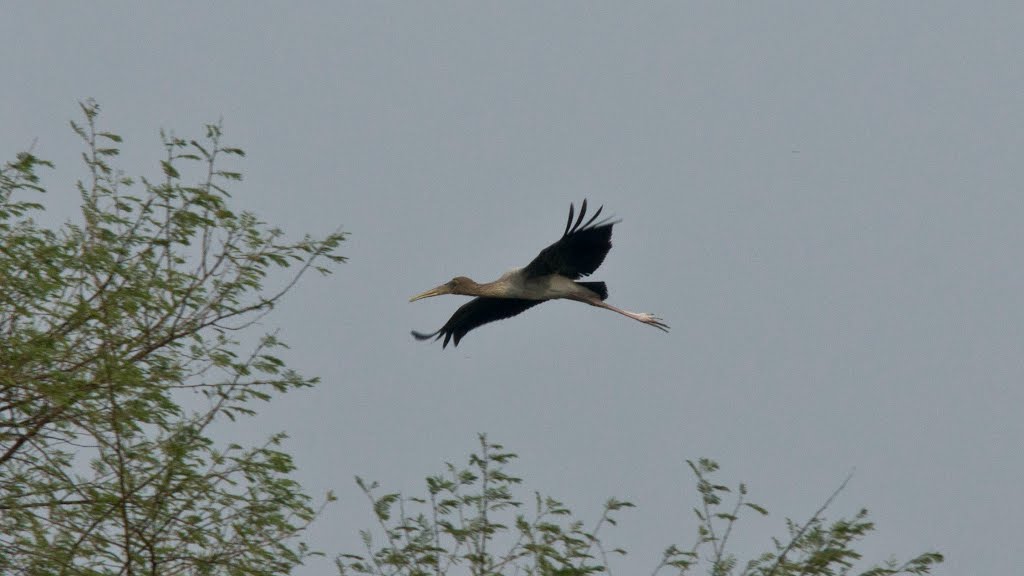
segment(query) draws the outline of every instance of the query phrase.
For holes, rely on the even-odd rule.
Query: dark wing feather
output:
[[[437,340],[444,336],[443,349],[450,341],[454,336],[454,345],[458,346],[461,339],[470,331],[487,323],[515,316],[534,306],[543,302],[542,300],[528,300],[522,299],[478,297],[459,307],[442,328],[435,333],[425,334],[413,331],[412,335],[419,340],[425,340],[433,337]]]
[[[528,277],[533,277],[558,274],[574,279],[590,275],[602,264],[612,245],[610,239],[615,221],[605,220],[595,223],[603,207],[599,209],[586,223],[582,224],[586,213],[587,203],[584,199],[574,225],[573,221],[574,207],[571,203],[565,231],[563,237],[540,252],[537,257],[523,269]]]

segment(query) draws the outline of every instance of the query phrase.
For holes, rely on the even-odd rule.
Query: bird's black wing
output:
[[[584,199],[575,223],[573,223],[574,208],[571,203],[566,228],[562,238],[544,249],[523,269],[528,277],[533,277],[557,274],[573,279],[577,279],[591,274],[600,266],[611,248],[612,226],[618,222],[606,220],[595,223],[603,207],[599,209],[586,223],[581,225],[586,213],[587,203]]]
[[[459,307],[442,328],[436,332],[429,334],[425,334],[413,331],[412,335],[419,340],[425,340],[433,337],[437,340],[444,336],[443,349],[450,341],[454,336],[454,345],[458,346],[461,339],[470,331],[487,323],[515,316],[534,306],[543,302],[542,300],[533,300],[506,298],[494,298],[478,297]]]

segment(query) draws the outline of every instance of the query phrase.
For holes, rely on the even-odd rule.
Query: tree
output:
[[[614,498],[607,501],[600,516],[589,530],[562,502],[535,492],[528,514],[513,494],[521,479],[506,472],[506,466],[518,456],[480,435],[480,449],[471,455],[465,468],[449,464],[443,474],[426,478],[426,497],[406,497],[399,493],[378,494],[379,485],[357,477],[356,482],[370,501],[380,544],[369,529],[361,532],[365,553],[338,555],[336,562],[340,574],[432,576],[467,573],[477,576],[508,574],[555,576],[610,574],[609,557],[626,551],[606,545],[603,532],[616,525],[618,513],[634,505]],[[856,573],[862,576],[887,576],[901,574],[929,574],[932,567],[944,559],[936,552],[923,553],[905,562],[891,561],[853,573],[854,563],[862,557],[853,546],[875,528],[864,509],[851,518],[828,522],[822,514],[845,485],[845,481],[809,520],[799,524],[787,519],[788,537],[773,540],[772,550],[747,561],[742,567],[727,543],[742,512],[768,513],[763,507],[747,500],[747,488],[741,483],[735,493],[712,479],[719,466],[708,458],[689,463],[701,502],[693,509],[698,523],[694,543],[689,547],[669,546],[651,574],[672,573],[682,576],[702,572],[714,576],[825,576]],[[722,498],[734,494],[731,504],[725,504]]]
[[[40,226],[31,216],[43,207],[23,195],[44,192],[38,172],[53,165],[26,151],[0,170],[0,574],[284,574],[311,553],[297,537],[317,513],[313,502],[289,476],[294,464],[280,448],[281,433],[256,446],[217,446],[209,434],[210,425],[253,413],[252,402],[316,382],[287,368],[274,351],[284,345],[271,333],[245,351],[239,342],[308,270],[326,273],[344,259],[336,253],[344,233],[291,241],[250,213],[233,211],[227,187],[242,178],[221,165],[243,156],[242,150],[223,145],[221,125],[208,125],[202,142],[161,133],[164,153],[159,180],[130,179],[112,165],[123,139],[97,128],[99,106],[90,100],[81,105],[84,121],[71,126],[85,144],[86,178],[78,183],[82,220],[53,230]]]

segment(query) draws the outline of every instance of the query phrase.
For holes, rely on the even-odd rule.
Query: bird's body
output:
[[[486,323],[514,316],[544,301],[558,299],[569,299],[608,309],[665,331],[669,328],[659,318],[647,313],[636,313],[620,309],[604,302],[608,295],[604,282],[580,282],[579,279],[592,273],[600,266],[611,247],[610,237],[615,221],[607,220],[595,223],[601,208],[581,227],[586,211],[586,200],[583,200],[577,220],[573,225],[574,207],[570,206],[569,218],[562,238],[541,251],[527,266],[506,272],[496,281],[482,284],[461,276],[430,290],[413,297],[410,301],[445,294],[471,295],[477,297],[459,308],[441,329],[431,334],[412,333],[417,339],[444,338],[443,347],[453,338],[456,346],[467,332]]]
[[[483,284],[475,284],[477,290],[476,295],[498,298],[517,298],[540,301],[563,298],[581,298],[596,295],[593,291],[567,277],[557,274],[530,277],[521,267],[504,273],[499,279],[491,283]]]

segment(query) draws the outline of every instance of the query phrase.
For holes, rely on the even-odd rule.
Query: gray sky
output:
[[[868,506],[880,530],[861,547],[873,561],[937,549],[948,555],[938,574],[1017,573],[1024,471],[1024,273],[1021,266],[1024,165],[1024,10],[1019,4],[946,2],[656,3],[630,10],[603,3],[161,3],[6,3],[0,23],[0,152],[5,159],[30,146],[59,165],[47,200],[56,213],[73,215],[79,146],[67,125],[82,98],[94,97],[104,106],[104,126],[127,137],[121,165],[130,173],[157,174],[159,128],[198,137],[204,123],[223,118],[229,143],[246,148],[245,182],[234,190],[238,204],[295,235],[343,228],[353,234],[342,250],[352,260],[330,279],[310,278],[264,324],[290,342],[289,364],[324,379],[319,388],[290,395],[238,430],[252,438],[285,428],[304,483],[316,495],[334,487],[342,497],[310,534],[313,543],[329,552],[357,550],[357,530],[372,525],[369,510],[350,480],[355,473],[412,493],[447,460],[462,460],[482,431],[520,454],[519,475],[593,520],[608,495],[634,500],[640,509],[624,514],[612,540],[631,550],[619,573],[650,572],[666,544],[691,542],[695,494],[683,460],[707,456],[720,460],[728,484],[744,481],[773,516],[742,525],[736,550],[749,557],[768,548],[786,516],[809,516],[853,467],[857,474],[832,511],[833,516]],[[613,305],[660,314],[673,328],[668,335],[611,313],[560,301],[470,333],[456,351],[413,341],[407,331],[437,329],[463,300],[449,296],[408,304],[408,297],[459,274],[485,281],[526,262],[561,233],[568,203],[585,198],[622,218],[609,257],[593,279],[608,281]],[[301,573],[323,573],[326,561]]]

